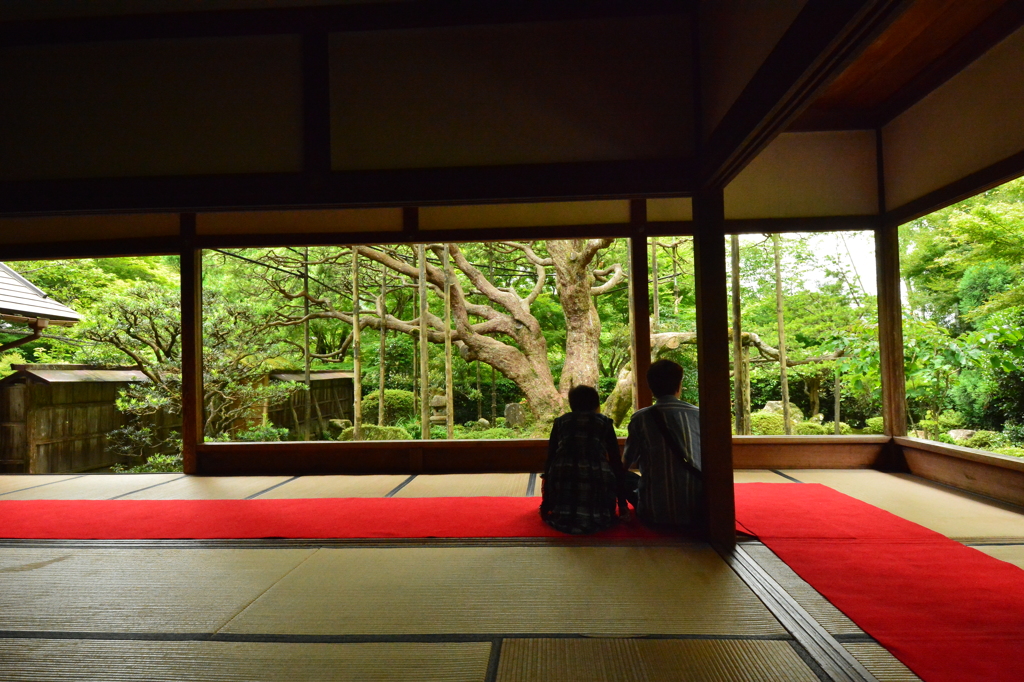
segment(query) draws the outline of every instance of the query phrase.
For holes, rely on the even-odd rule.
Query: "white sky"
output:
[[[855,272],[866,294],[875,295],[877,290],[875,272],[874,237],[871,232],[833,232],[831,233],[797,233],[781,236],[785,238],[809,237],[809,244],[813,253],[823,256],[836,256],[849,268]],[[824,279],[812,271],[804,270],[802,275],[808,286],[812,288]],[[740,238],[748,243],[764,240],[764,235],[746,235]],[[783,266],[784,271],[786,266],[784,261]]]

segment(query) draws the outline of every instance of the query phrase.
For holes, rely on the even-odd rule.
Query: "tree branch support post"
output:
[[[422,440],[430,440],[430,406],[429,383],[429,358],[427,314],[428,314],[426,280],[426,262],[425,247],[422,243],[417,246],[418,264],[419,326],[420,360],[420,377],[421,381],[420,400],[421,436]]]
[[[362,403],[361,356],[360,299],[358,251],[354,247],[352,251],[353,325],[352,339],[353,357],[353,372],[354,412],[353,425],[354,429],[353,440],[362,440]]]
[[[647,381],[646,373],[651,363],[651,343],[649,279],[646,240],[647,213],[645,199],[635,199],[630,201],[630,215],[632,230],[629,252],[630,261],[629,288],[632,335],[631,351],[634,382],[634,410],[652,405],[652,397]]]
[[[203,441],[204,427],[203,359],[202,354],[202,252],[196,246],[196,217],[194,213],[180,214],[180,233],[182,244],[180,263],[181,324],[182,328],[181,349],[181,391],[183,472],[187,474],[200,474],[200,463],[198,459],[198,446]]]
[[[699,191],[693,199],[694,233],[694,260],[695,266],[701,459],[706,511],[706,531],[709,542],[723,554],[731,553],[735,545],[735,506],[734,499],[730,400],[729,391],[724,389],[729,383],[729,329],[726,267],[724,201],[721,188]]]

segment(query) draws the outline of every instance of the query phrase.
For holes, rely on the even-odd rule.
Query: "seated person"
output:
[[[623,471],[619,457],[619,448],[612,420],[599,413],[600,403],[597,391],[589,386],[577,386],[568,393],[571,412],[556,419],[551,430],[547,460],[542,478],[542,501],[540,512],[543,520],[558,531],[574,534],[592,533],[606,529],[617,523],[616,504],[624,519],[629,515],[623,487]]]
[[[638,518],[647,525],[674,527],[693,527],[698,525],[703,510],[698,408],[681,400],[683,367],[669,360],[659,360],[651,364],[647,373],[648,383],[655,398],[655,405],[636,411],[629,424],[623,462],[626,469],[639,468],[640,475],[635,496],[630,490],[630,496]]]

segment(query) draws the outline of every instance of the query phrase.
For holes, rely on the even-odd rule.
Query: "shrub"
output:
[[[964,419],[962,414],[953,410],[946,410],[940,414],[937,421],[939,426],[942,431],[947,431],[962,428],[964,423]]]
[[[840,422],[840,435],[851,435],[853,431],[852,427],[845,422]],[[834,422],[825,422],[821,425],[826,429],[826,433],[834,435],[835,431]]]
[[[992,452],[998,454],[1011,456],[1020,458],[1024,458],[1024,447],[1007,446],[994,449]]]
[[[808,421],[797,423],[794,427],[793,432],[797,435],[828,435],[830,432],[822,425],[815,422]]]
[[[754,435],[784,435],[784,421],[782,415],[761,412],[751,413],[751,430]]]
[[[509,429],[496,427],[490,429],[467,431],[456,436],[463,439],[508,439],[516,437],[515,432]]]
[[[271,424],[266,424],[252,427],[235,435],[233,440],[247,442],[276,442],[286,440],[288,436],[288,429],[283,427],[276,427]]]
[[[995,431],[979,430],[970,438],[965,442],[965,446],[976,449],[987,450],[1009,446],[1009,440],[1001,433]]]
[[[1009,441],[1015,445],[1024,445],[1024,424],[1017,424],[1012,422],[1008,422],[1004,425],[1003,434]]]
[[[145,463],[132,467],[128,467],[118,464],[113,465],[111,469],[113,473],[173,473],[182,471],[182,457],[179,455],[152,455]]]
[[[406,429],[396,426],[385,426],[383,427],[370,424],[365,424],[361,426],[362,435],[362,440],[372,441],[395,440],[411,440],[410,435]],[[353,426],[342,431],[338,439],[342,441],[351,441],[354,439],[355,429]]]
[[[417,408],[414,402],[414,394],[410,391],[395,389],[385,389],[385,426],[394,426],[403,421],[415,417]],[[364,420],[376,421],[379,410],[379,391],[373,391],[362,398],[362,413]]]
[[[866,420],[866,425],[864,432],[868,434],[879,435],[884,434],[884,418],[880,416],[878,417],[871,417]]]

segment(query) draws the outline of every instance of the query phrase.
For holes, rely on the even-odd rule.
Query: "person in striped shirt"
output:
[[[640,521],[648,525],[691,529],[698,527],[703,509],[698,408],[681,400],[683,367],[669,360],[659,360],[651,364],[647,374],[648,383],[656,401],[654,405],[635,412],[629,424],[623,462],[627,469],[639,468],[640,473],[636,493],[630,500]]]

